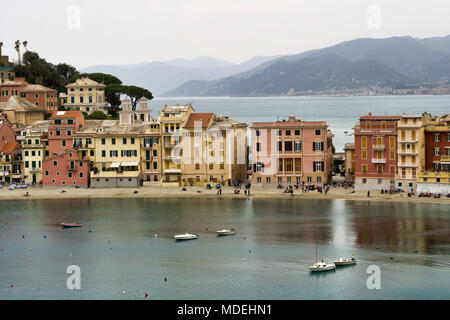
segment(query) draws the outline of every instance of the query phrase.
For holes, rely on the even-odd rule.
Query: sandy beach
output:
[[[160,198],[164,197],[171,198],[193,198],[197,197],[208,198],[247,198],[242,189],[240,194],[235,194],[233,187],[223,187],[221,195],[218,195],[215,189],[208,190],[201,187],[187,187],[185,192],[178,187],[144,186],[137,189],[127,188],[104,189],[76,188],[50,188],[30,187],[26,189],[9,190],[5,185],[0,191],[0,200],[22,200],[45,199],[71,199],[94,198]],[[406,193],[390,194],[392,195],[382,194],[378,191],[371,191],[370,199],[367,196],[367,192],[363,191],[352,193],[353,189],[333,188],[325,195],[316,191],[312,191],[304,193],[299,190],[294,190],[294,197],[275,188],[251,188],[251,198],[296,199],[340,199],[362,201],[383,201],[433,203],[450,204],[450,198],[429,198],[415,197],[409,198]],[[24,195],[28,192],[29,196]],[[134,193],[135,189],[138,193]]]

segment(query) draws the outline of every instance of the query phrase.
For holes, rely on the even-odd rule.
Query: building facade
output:
[[[425,146],[424,158],[425,160],[425,169],[419,173],[418,180],[417,193],[424,192],[438,193],[444,195],[450,194],[450,116],[448,115],[440,117],[432,117],[426,114],[423,119],[424,124]]]
[[[17,141],[13,141],[6,144],[0,149],[0,183],[7,183],[20,182],[23,180],[22,167],[22,154],[21,145]]]
[[[14,78],[14,80],[4,81],[0,86],[0,102],[6,102],[12,97],[19,97],[26,100],[37,107],[44,109],[48,113],[58,110],[58,102],[57,91],[46,87],[41,85],[34,85],[30,84],[23,78]]]
[[[325,183],[330,183],[333,166],[332,135],[328,128],[326,122],[317,121],[303,121],[292,116],[287,120],[272,122],[256,122],[251,125],[252,157],[252,181],[255,186],[286,184],[296,184],[321,185]]]
[[[355,151],[355,144],[353,143],[346,143],[344,147],[344,163],[345,163],[344,167],[345,171],[345,182],[348,183],[354,183],[355,176],[355,160],[356,156]]]
[[[45,114],[45,109],[37,106],[22,98],[15,96],[11,96],[7,102],[2,104],[5,104],[3,111],[7,118],[10,123],[13,123],[25,125],[29,125],[35,122],[35,121],[44,120]]]
[[[422,121],[422,115],[413,115],[403,114],[397,125],[397,151],[398,157],[397,168],[395,178],[395,183],[397,188],[406,191],[416,190],[418,173],[424,170],[425,161],[424,160],[424,150],[425,146],[424,139],[424,129]]]
[[[80,78],[73,83],[66,85],[67,93],[59,94],[64,107],[69,110],[78,110],[90,114],[96,111],[100,111],[106,114],[108,110],[105,94],[105,85],[94,81],[88,78]]]
[[[355,190],[389,190],[395,187],[395,178],[397,167],[397,125],[399,120],[401,120],[401,116],[375,116],[370,113],[366,116],[360,117],[359,124],[355,126],[354,130],[355,144]]]

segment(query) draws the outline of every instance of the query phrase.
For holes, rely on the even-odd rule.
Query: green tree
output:
[[[122,93],[126,95],[130,98],[132,105],[132,110],[135,111],[137,106],[138,101],[143,97],[145,97],[150,100],[153,99],[152,93],[148,90],[147,89],[135,86],[122,86]]]
[[[17,51],[18,55],[18,64],[21,65],[21,61],[20,48],[21,44],[19,40],[16,40],[15,45],[15,50]]]
[[[104,120],[108,119],[108,116],[104,113],[101,111],[95,111],[85,117],[88,120]]]

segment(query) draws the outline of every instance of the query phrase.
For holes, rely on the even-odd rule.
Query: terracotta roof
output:
[[[5,145],[4,146],[0,151],[1,153],[8,154],[12,153],[16,148],[19,144],[18,142],[14,141],[15,142],[10,142]]]
[[[41,111],[45,112],[45,109],[37,106],[25,99],[21,98],[17,96],[11,96],[6,105],[4,109],[4,110],[25,111]]]
[[[35,91],[36,92],[56,92],[56,90],[46,87],[42,85],[37,84],[35,85],[28,85],[22,90],[25,92]]]
[[[201,121],[202,123],[202,128],[207,128],[210,122],[214,117],[214,113],[197,113],[195,112],[190,114],[188,119],[184,127],[187,128],[194,128],[195,122]]]
[[[83,117],[83,115],[81,111],[54,111],[51,117],[52,119],[57,118],[72,118]]]
[[[86,86],[99,87],[105,87],[105,85],[97,82],[88,78],[84,77],[83,78],[77,79],[76,82],[69,84],[65,87],[82,87]]]

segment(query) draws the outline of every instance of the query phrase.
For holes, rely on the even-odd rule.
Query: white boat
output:
[[[197,234],[193,234],[185,233],[186,234],[176,235],[174,237],[177,241],[182,240],[193,240],[198,238],[198,236]]]
[[[335,270],[336,266],[334,263],[326,263],[322,261],[317,263],[312,266],[309,266],[310,273],[311,272],[319,272]]]
[[[236,233],[235,229],[233,228],[231,229],[225,229],[217,231],[216,232],[218,236],[235,235]]]
[[[353,257],[349,259],[341,258],[339,260],[335,261],[334,262],[335,265],[338,266],[353,265],[357,263],[357,260],[352,256]]]

